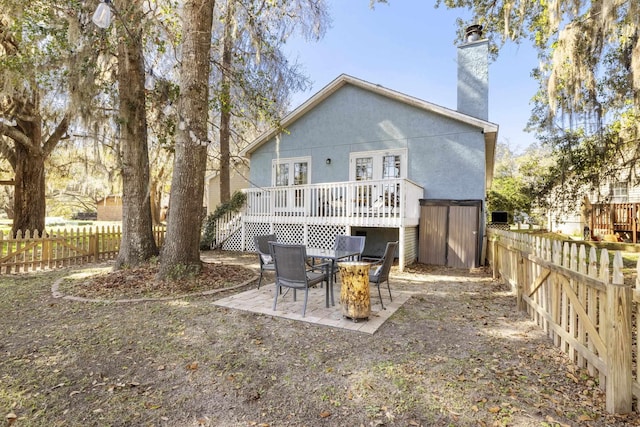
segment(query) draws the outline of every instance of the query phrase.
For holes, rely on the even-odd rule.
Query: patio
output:
[[[386,309],[382,311],[376,288],[371,286],[371,315],[368,320],[360,320],[355,322],[342,316],[339,300],[340,290],[339,280],[334,285],[335,306],[326,309],[325,302],[325,288],[310,288],[306,316],[302,318],[302,308],[304,293],[300,292],[295,303],[292,292],[279,297],[276,311],[273,311],[274,274],[266,271],[264,283],[259,289],[253,287],[249,290],[216,300],[212,303],[218,306],[278,317],[337,328],[373,334],[413,295],[421,292],[409,281],[391,276],[391,287],[393,302],[389,301],[385,283],[381,289]],[[260,271],[257,255],[253,254],[225,251],[209,251],[201,253],[204,262],[218,262],[241,265]]]
[[[319,287],[310,289],[307,308],[305,317],[302,317],[302,308],[304,292],[299,292],[295,303],[293,299],[293,292],[291,291],[278,298],[276,311],[272,311],[274,286],[273,282],[268,282],[257,290],[256,288],[215,301],[214,304],[219,306],[306,322],[321,325],[373,334],[389,318],[411,297],[411,293],[406,291],[399,291],[393,288],[394,283],[392,279],[392,289],[393,301],[389,302],[385,289],[381,289],[386,310],[382,310],[375,286],[371,288],[371,314],[368,320],[353,321],[342,316],[339,300],[339,283],[334,284],[335,306],[325,308],[325,290]]]

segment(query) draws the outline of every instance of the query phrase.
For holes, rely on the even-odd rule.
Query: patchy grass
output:
[[[0,309],[3,314],[0,345],[0,409],[13,426],[447,426],[623,426],[640,424],[638,416],[612,416],[605,413],[602,393],[596,381],[570,363],[523,314],[516,312],[513,296],[484,272],[414,267],[394,278],[392,288],[410,290],[416,294],[373,335],[221,308],[211,304],[216,295],[128,304],[86,303],[52,298],[51,283],[86,269],[0,277]]]

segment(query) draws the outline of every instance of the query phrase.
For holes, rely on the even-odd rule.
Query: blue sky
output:
[[[433,2],[418,0],[390,0],[390,4],[378,4],[373,11],[369,7],[369,0],[327,0],[333,21],[324,38],[317,42],[310,42],[297,38],[290,40],[287,47],[291,60],[296,59],[313,83],[311,91],[295,94],[292,98],[292,108],[296,107],[343,73],[449,108],[456,109],[456,96],[457,52],[454,42],[456,35],[456,18],[467,19],[471,13],[461,10],[434,9]],[[537,88],[537,82],[530,77],[531,70],[538,64],[535,52],[528,44],[506,44],[496,61],[489,65],[489,121],[499,124],[499,142],[507,143],[514,152],[519,153],[534,141],[533,135],[523,132],[530,115],[531,108],[530,101]]]

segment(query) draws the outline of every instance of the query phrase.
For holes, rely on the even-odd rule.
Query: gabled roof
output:
[[[414,107],[462,122],[481,129],[485,136],[487,183],[487,188],[489,188],[492,180],[494,155],[498,129],[498,125],[481,119],[404,94],[354,77],[346,74],[342,74],[282,119],[280,127],[271,128],[258,137],[238,154],[244,157],[249,157],[261,146],[276,136],[293,123],[342,87],[348,84],[406,104]]]

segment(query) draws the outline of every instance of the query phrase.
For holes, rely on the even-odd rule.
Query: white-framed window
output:
[[[311,157],[301,157],[299,158],[288,158],[274,159],[272,163],[272,184],[277,187],[288,187],[285,189],[279,190],[275,192],[273,201],[276,211],[303,211],[305,208],[306,198],[304,189],[296,189],[293,187],[309,184],[311,177]]]
[[[407,149],[395,149],[393,150],[380,150],[364,152],[355,152],[350,154],[350,181],[360,181],[363,185],[358,185],[356,198],[358,206],[370,207],[382,206],[394,208],[399,205],[399,183],[393,183],[375,182],[376,181],[407,178]],[[375,181],[372,183],[366,184],[367,181]]]
[[[359,181],[402,178],[407,178],[407,149],[396,149],[394,150],[382,150],[362,152],[355,152],[350,154],[350,170],[349,175],[351,181]]]
[[[611,196],[611,203],[624,203],[628,202],[629,198],[629,190],[627,181],[618,181],[611,184],[611,188],[610,192]]]
[[[355,180],[360,181],[373,180],[373,157],[359,157],[355,159]]]
[[[283,186],[304,185],[310,183],[311,161],[311,157],[301,157],[299,158],[290,158],[274,159],[272,163],[273,172],[272,175],[272,184],[275,186]]]

